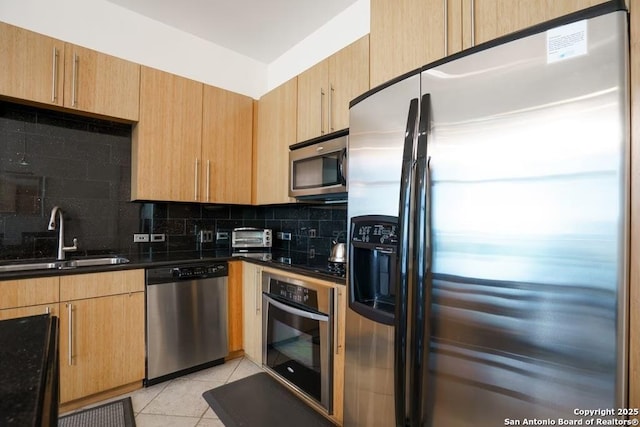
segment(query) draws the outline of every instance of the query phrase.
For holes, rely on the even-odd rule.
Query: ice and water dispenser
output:
[[[398,225],[397,217],[374,215],[352,217],[350,227],[349,274],[350,297],[349,302],[350,308],[369,319],[385,324],[392,325],[394,321],[396,277],[398,245],[397,229]]]

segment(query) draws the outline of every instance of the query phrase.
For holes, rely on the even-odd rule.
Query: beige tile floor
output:
[[[226,383],[238,380],[262,371],[260,367],[244,357],[227,362],[223,364],[168,381],[135,391],[126,395],[120,396],[109,400],[116,400],[127,396],[131,397],[137,427],[223,427],[224,425],[210,408],[202,396],[203,392]],[[108,401],[104,401],[90,406],[100,405]]]

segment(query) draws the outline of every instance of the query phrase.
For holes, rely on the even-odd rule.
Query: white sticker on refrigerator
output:
[[[552,29],[547,31],[547,63],[551,63],[571,58],[582,55],[587,54],[587,21],[584,20],[573,23]]]

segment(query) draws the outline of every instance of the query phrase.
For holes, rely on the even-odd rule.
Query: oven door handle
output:
[[[328,322],[330,316],[310,312],[293,307],[282,303],[272,298],[265,294],[263,294],[264,298],[267,299],[268,303],[273,305],[278,308],[288,313],[309,319],[319,321]]]

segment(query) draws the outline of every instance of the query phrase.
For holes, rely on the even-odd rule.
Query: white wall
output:
[[[370,0],[359,0],[325,25],[299,43],[267,66],[267,89],[271,90],[281,84],[346,46],[364,36],[370,32]]]
[[[256,98],[369,32],[369,0],[360,0],[337,17],[269,65],[262,63],[156,21],[104,0],[0,0],[0,20],[27,29],[89,48]]]

